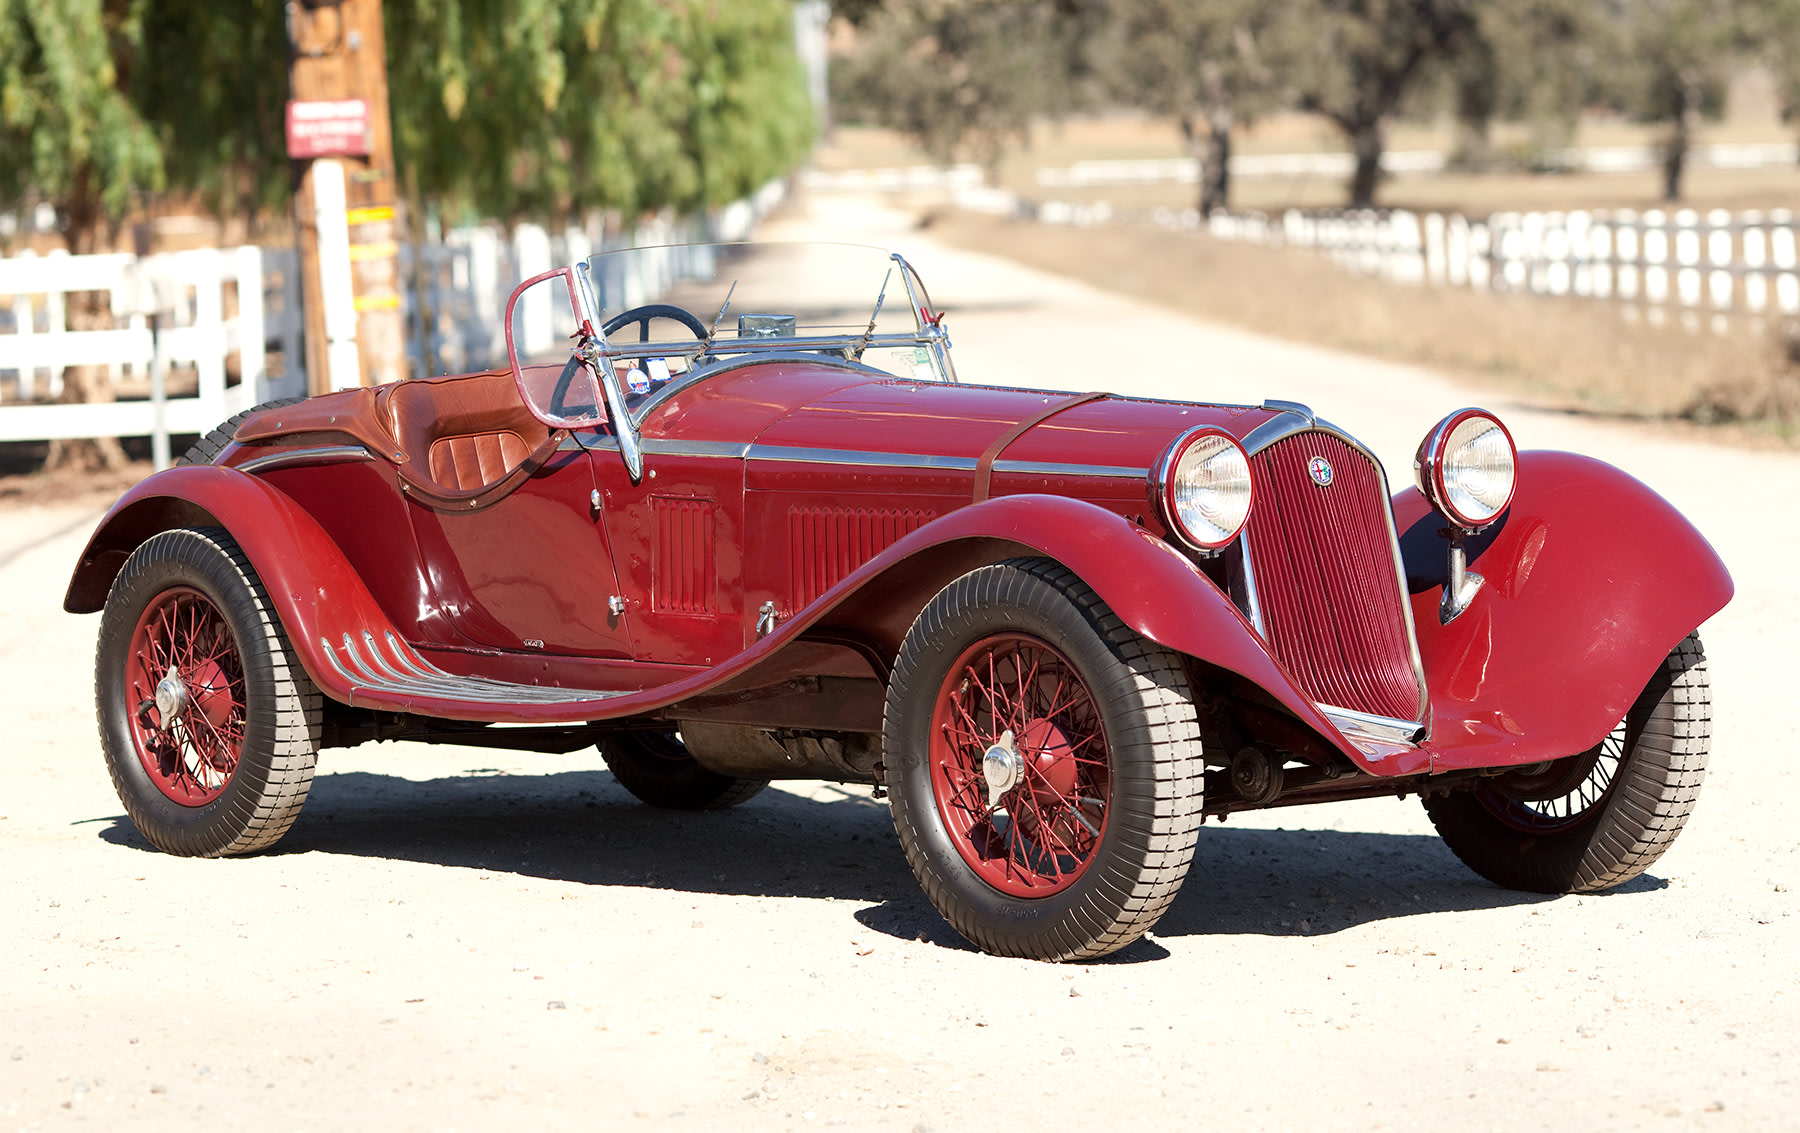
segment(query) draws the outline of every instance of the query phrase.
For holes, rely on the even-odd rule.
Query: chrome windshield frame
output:
[[[640,437],[642,423],[661,404],[696,381],[738,367],[764,353],[774,358],[810,352],[857,366],[867,348],[921,348],[937,382],[960,385],[951,357],[951,342],[940,311],[930,309],[921,278],[900,253],[887,252],[887,257],[898,267],[914,320],[914,331],[873,334],[868,331],[762,339],[734,339],[722,350],[720,342],[612,344],[602,334],[602,311],[595,292],[587,258],[572,265],[583,322],[582,336],[573,353],[594,369],[604,395],[613,433],[634,485],[643,478],[644,449]],[[691,380],[670,384],[634,408],[628,407],[616,363],[638,359],[685,357],[697,373]],[[692,366],[703,358],[713,359],[706,365]]]

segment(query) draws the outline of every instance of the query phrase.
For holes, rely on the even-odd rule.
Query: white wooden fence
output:
[[[1192,209],[1183,215],[1160,209],[1155,219],[1166,227],[1205,228],[1220,239],[1315,248],[1347,268],[1401,282],[1620,300],[1631,317],[1643,303],[1647,320],[1658,324],[1674,309],[1688,326],[1698,326],[1703,315],[1714,332],[1728,332],[1734,312],[1747,315],[1746,326],[1772,316],[1800,316],[1800,267],[1796,218],[1791,210],[1729,212],[1680,210],[1497,213],[1483,220],[1437,213],[1419,214],[1403,210],[1288,211],[1276,219],[1259,213],[1217,213],[1203,220]]]
[[[95,436],[153,436],[161,463],[167,435],[203,433],[236,412],[272,398],[302,394],[306,389],[299,277],[294,249],[245,247],[136,256],[121,254],[74,257],[58,253],[0,259],[0,442]],[[417,258],[411,246],[400,249],[410,376],[460,372],[505,364],[504,309],[507,297],[520,280],[605,249],[691,242],[744,240],[785,194],[785,183],[776,180],[754,195],[699,218],[655,218],[596,244],[579,228],[554,235],[535,225],[517,225],[510,235],[494,225],[455,229]],[[59,403],[64,367],[105,366],[114,399],[91,403]],[[67,316],[73,292],[105,292],[115,329],[70,330]],[[426,311],[420,311],[414,258],[425,264]]]
[[[0,261],[0,350],[0,441],[90,436],[201,432],[243,407],[282,393],[285,383],[268,375],[266,343],[295,341],[297,329],[269,319],[263,249],[247,246],[231,249],[202,249],[139,258],[127,254],[22,256]],[[104,366],[115,386],[129,379],[148,388],[151,397],[86,404],[57,404],[65,366]],[[66,319],[72,293],[104,292],[115,325],[113,329],[70,330]],[[160,399],[155,395],[174,367],[192,368],[195,386],[191,395]]]

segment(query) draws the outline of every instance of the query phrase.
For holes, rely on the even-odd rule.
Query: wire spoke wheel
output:
[[[139,617],[128,648],[126,696],[132,739],[151,782],[169,799],[184,806],[201,806],[221,796],[236,770],[242,755],[246,709],[243,663],[234,636],[219,610],[203,593],[190,587],[174,587],[156,596]]]
[[[132,552],[115,578],[103,612],[96,654],[96,696],[102,747],[115,788],[133,822],[152,846],[184,857],[249,854],[273,846],[293,824],[312,783],[320,737],[322,698],[295,657],[269,598],[247,556],[227,532],[214,527],[160,531]]]
[[[1599,743],[1586,752],[1511,772],[1465,790],[1424,798],[1426,812],[1449,848],[1475,872],[1503,887],[1542,893],[1595,892],[1613,888],[1643,873],[1672,845],[1696,803],[1710,748],[1710,684],[1704,652],[1697,635],[1691,634],[1669,654],[1620,721]]]
[[[1041,897],[1064,889],[1080,877],[1091,861],[1106,828],[1111,779],[1104,723],[1085,682],[1064,655],[1043,641],[1023,634],[1000,634],[976,643],[953,663],[940,691],[932,725],[932,781],[940,814],[965,862],[986,882],[1002,892],[1021,897]],[[991,757],[1004,767],[998,780],[984,769]]]
[[[1551,833],[1577,825],[1605,801],[1618,778],[1619,769],[1636,738],[1630,734],[1630,718],[1623,719],[1593,750],[1553,762],[1540,772],[1507,775],[1477,790],[1477,796],[1497,820],[1525,834]]]
[[[1057,961],[1100,957],[1129,945],[1157,922],[1186,876],[1201,818],[1204,761],[1188,673],[1180,656],[1134,633],[1078,576],[1052,560],[1023,557],[983,567],[952,581],[921,611],[901,644],[887,692],[882,743],[897,836],[927,897],[956,930],[989,953]]]

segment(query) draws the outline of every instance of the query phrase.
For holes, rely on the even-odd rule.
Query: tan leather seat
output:
[[[416,485],[444,496],[465,497],[494,487],[535,456],[550,438],[551,430],[536,419],[522,403],[509,370],[458,376],[407,380],[382,389],[382,411],[388,427],[410,459],[402,474]]]

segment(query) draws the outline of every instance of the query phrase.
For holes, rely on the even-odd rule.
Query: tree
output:
[[[1205,214],[1229,205],[1232,128],[1278,106],[1285,77],[1289,37],[1279,33],[1288,20],[1290,5],[1272,0],[1110,0],[1109,53],[1102,68],[1110,90],[1129,104],[1175,119],[1200,171],[1199,209]]]
[[[845,116],[862,116],[902,133],[944,166],[964,157],[975,159],[992,174],[1009,145],[1028,143],[1034,117],[1062,112],[1074,103],[1083,69],[1080,48],[1083,28],[1077,3],[1052,0],[890,0],[886,5],[866,8],[855,53],[833,72],[833,99]]]
[[[1642,121],[1661,124],[1666,130],[1662,148],[1663,196],[1670,202],[1681,199],[1682,183],[1694,138],[1703,117],[1716,117],[1722,112],[1731,69],[1751,45],[1747,35],[1751,10],[1744,0],[1614,0],[1611,8],[1618,62],[1611,85],[1620,103]]]
[[[408,45],[389,62],[397,164],[421,197],[509,220],[568,218],[592,209],[614,209],[628,216],[667,205],[687,209],[722,204],[794,166],[811,142],[811,115],[792,41],[791,10],[779,0],[387,0],[388,42]]]
[[[1299,108],[1326,117],[1345,135],[1356,161],[1348,195],[1351,207],[1366,207],[1374,204],[1387,127],[1414,83],[1426,73],[1427,64],[1445,58],[1462,44],[1475,27],[1478,0],[1308,0],[1287,24],[1295,37],[1294,98]]]
[[[113,244],[121,218],[142,192],[160,187],[164,170],[154,134],[136,111],[129,96],[142,33],[135,5],[119,0],[0,0],[0,208],[19,209],[34,201],[53,204],[60,232],[71,254],[92,253]],[[116,440],[52,441],[49,466],[119,467],[126,459]],[[101,367],[68,367],[62,386],[64,400],[89,401],[111,396]],[[73,294],[67,311],[70,330],[109,328],[111,315],[102,293]]]
[[[1488,128],[1497,117],[1532,123],[1541,141],[1551,137],[1563,145],[1572,137],[1580,111],[1594,99],[1596,65],[1612,57],[1604,47],[1609,30],[1602,11],[1588,0],[1488,0],[1477,9],[1475,27],[1445,63],[1455,115],[1467,135],[1462,156],[1476,166],[1485,162]]]

